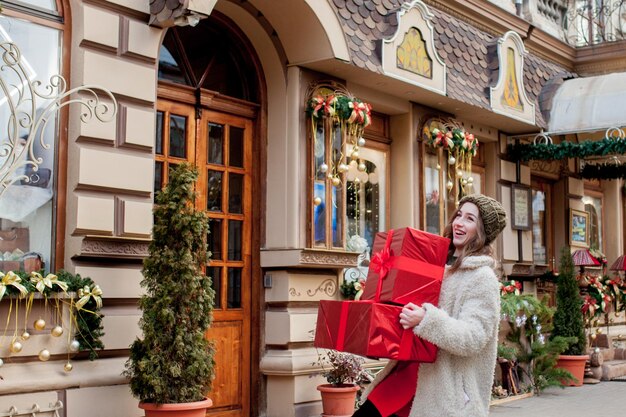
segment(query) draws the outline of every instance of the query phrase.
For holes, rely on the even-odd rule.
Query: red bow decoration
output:
[[[374,254],[370,262],[370,266],[375,272],[379,274],[381,281],[388,274],[392,267],[392,263],[391,254],[390,248],[386,247],[379,251],[378,253]]]

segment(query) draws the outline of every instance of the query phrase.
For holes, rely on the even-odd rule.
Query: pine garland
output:
[[[560,160],[568,158],[585,158],[593,156],[601,156],[626,154],[626,139],[606,138],[599,141],[592,141],[588,140],[578,143],[574,143],[567,141],[557,144],[550,143],[550,144],[541,143],[537,144],[518,144],[508,145],[507,154],[514,160],[526,161],[535,160]]]
[[[580,173],[583,179],[613,180],[612,179],[626,179],[626,164],[617,164],[613,162],[608,163],[596,164],[585,164]]]

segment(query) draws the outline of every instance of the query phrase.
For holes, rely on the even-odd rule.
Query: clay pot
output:
[[[145,409],[145,417],[204,417],[208,408],[212,406],[212,399],[206,398],[205,400],[187,403],[165,404],[139,403],[139,408]]]
[[[335,416],[337,417],[342,416],[350,417],[354,413],[355,407],[356,395],[360,387],[356,385],[349,385],[333,386],[329,384],[318,385],[317,388],[320,392],[322,397],[322,405],[323,411],[322,415],[325,417]]]
[[[582,386],[584,377],[585,367],[586,362],[589,357],[588,355],[559,355],[559,359],[557,363],[556,367],[564,369],[570,372],[577,381],[563,381],[561,385],[572,386]]]

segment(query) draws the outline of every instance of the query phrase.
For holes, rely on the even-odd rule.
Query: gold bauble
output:
[[[474,182],[474,178],[470,176],[470,177],[467,178],[467,182],[468,184],[472,184]]]
[[[463,172],[461,170],[457,170],[456,172],[456,176],[460,178],[461,177],[463,176]]]
[[[69,346],[69,350],[72,352],[78,352],[80,348],[80,343],[76,340],[72,340]]]
[[[602,334],[602,330],[601,328],[597,328],[596,331],[597,334]]]
[[[29,332],[28,331],[24,331],[21,336],[21,339],[24,341],[28,340],[30,337],[31,336]]]
[[[452,181],[448,181],[446,185],[447,189],[450,190],[452,189],[454,184],[453,183]]]
[[[71,372],[73,368],[73,365],[69,362],[67,362],[64,366],[64,371],[67,372]]]
[[[35,329],[40,331],[44,329],[46,325],[46,321],[40,318],[41,319],[37,319],[34,323],[34,327]]]
[[[23,345],[18,341],[16,341],[12,343],[10,347],[10,351],[13,353],[18,353],[22,351]]]
[[[336,187],[340,185],[341,181],[339,178],[340,177],[333,177],[332,180],[332,185]]]
[[[451,156],[450,156],[448,160],[448,164],[450,165],[454,165],[456,162],[456,161],[455,157]]]
[[[439,170],[441,169],[441,165],[438,163],[437,162],[436,169]]]
[[[49,360],[51,355],[50,356],[50,352],[46,349],[42,349],[39,353],[38,356],[39,360],[44,362]]]
[[[55,337],[60,337],[63,333],[63,329],[62,327],[57,325],[51,331],[51,335]]]
[[[590,336],[592,340],[595,340],[597,336],[595,335],[597,334],[591,334],[591,336]]]
[[[341,173],[347,172],[349,168],[347,164],[341,163],[338,167],[338,171]]]
[[[315,197],[313,201],[313,202],[315,206],[319,206],[321,204],[322,200],[320,197]]]
[[[358,171],[363,172],[365,172],[367,168],[365,164],[364,163],[360,163],[358,166]]]
[[[354,159],[358,159],[359,157],[359,152],[355,150],[351,154],[351,158]]]

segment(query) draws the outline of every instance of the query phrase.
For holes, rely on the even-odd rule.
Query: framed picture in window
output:
[[[589,213],[573,209],[570,209],[570,245],[587,248],[589,247]]]
[[[513,184],[511,188],[512,198],[512,208],[511,212],[512,216],[511,227],[516,230],[530,230],[532,226],[531,194],[531,188],[528,186],[517,184]]]

